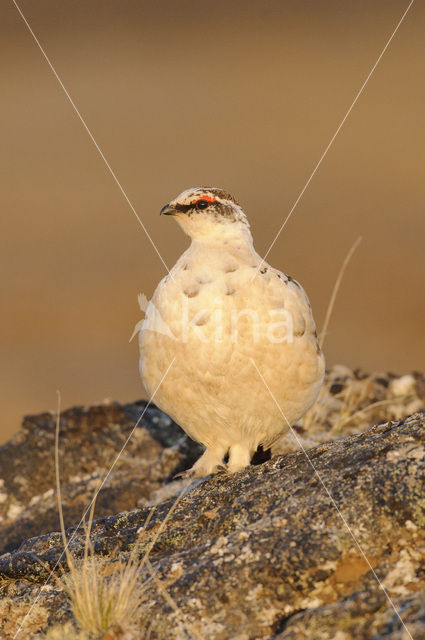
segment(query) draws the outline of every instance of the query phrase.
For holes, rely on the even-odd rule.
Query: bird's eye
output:
[[[207,200],[201,199],[195,203],[195,205],[197,208],[202,210],[207,208],[210,203]]]

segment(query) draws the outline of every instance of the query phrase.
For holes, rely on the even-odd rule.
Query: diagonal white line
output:
[[[43,590],[50,580],[66,551],[76,534],[78,530],[92,506],[102,488],[105,484],[117,462],[127,445],[154,398],[172,366],[175,360],[174,356],[168,367],[146,405],[115,459],[104,478],[99,486],[90,503],[85,510],[79,522],[74,531],[49,574],[44,583],[40,588],[31,606],[22,621],[12,640],[16,638],[20,632],[24,624],[37,602]]]
[[[290,424],[274,395],[257,366],[252,357],[250,359],[260,378],[269,392],[278,409],[288,426],[297,443],[302,450],[317,477],[331,502],[335,508],[358,549],[369,567],[374,577],[384,593],[411,640],[414,640],[395,606],[387,591],[374,570],[371,564],[352,530],[351,529],[331,494],[327,488],[320,474],[305,449],[296,432]]]
[[[267,250],[258,267],[252,279],[256,277],[263,264],[292,214],[302,197],[321,164],[348,117],[358,100],[364,89],[386,51],[415,0],[411,0],[391,35],[387,41],[384,47],[370,71],[346,113],[325,149],[316,165],[285,219]]]
[[[33,38],[54,75],[90,138],[105,164],[122,194],[130,207],[130,208],[138,221],[168,273],[170,272],[156,245],[138,214],[136,210],[114,172],[84,119],[55,69],[53,65],[20,8],[15,0],[12,1]]]

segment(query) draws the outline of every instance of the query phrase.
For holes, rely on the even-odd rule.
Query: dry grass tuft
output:
[[[139,560],[134,552],[123,562],[118,559],[113,561],[108,557],[96,557],[90,537],[95,506],[95,498],[92,502],[89,514],[88,522],[84,522],[85,536],[84,554],[81,560],[74,557],[69,549],[65,531],[62,506],[59,467],[60,396],[58,393],[58,407],[56,425],[55,450],[55,464],[58,506],[63,543],[69,571],[57,579],[59,584],[66,592],[70,598],[75,619],[81,629],[92,634],[98,634],[115,625],[127,627],[136,619],[138,611],[143,603],[143,594],[149,582],[149,576],[143,579]]]
[[[144,626],[143,637],[148,638],[150,631],[146,618],[147,606],[146,591],[151,581],[176,614],[176,621],[184,636],[202,640],[197,631],[185,620],[182,612],[158,577],[149,559],[149,555],[175,509],[185,494],[189,483],[185,483],[140,559],[137,544],[126,559],[96,556],[90,537],[98,488],[92,501],[88,519],[84,524],[85,533],[84,544],[84,553],[81,559],[75,558],[69,549],[66,536],[61,497],[59,461],[60,395],[58,391],[58,403],[55,440],[55,465],[58,507],[63,544],[69,571],[57,578],[58,585],[65,590],[71,601],[74,618],[79,627],[78,635],[72,625],[56,627],[49,632],[48,640],[65,639],[73,637],[77,640],[84,640],[95,637],[109,640],[115,636],[114,628],[120,630],[119,635],[129,632],[131,636],[138,637]],[[155,510],[154,505],[139,534],[144,534]]]
[[[114,561],[107,557],[97,558],[89,544],[89,550],[80,562],[68,560],[69,573],[63,575],[58,580],[71,600],[74,616],[80,628],[96,635],[115,625],[127,628],[137,619],[139,611],[143,604],[143,597],[149,578],[143,582],[140,577],[139,561],[131,556],[126,562]]]
[[[362,240],[360,235],[353,244],[347,253],[338,273],[331,295],[331,297],[327,309],[322,329],[319,340],[320,348],[322,348],[326,337],[327,331],[339,289],[347,267],[355,251]]]
[[[326,434],[326,440],[343,435],[364,431],[372,425],[399,419],[425,408],[423,389],[424,381],[423,376],[416,374],[400,376],[378,372],[368,375],[350,369],[341,365],[336,365],[326,372],[325,381],[316,402],[303,418],[301,425],[302,429],[311,435]]]

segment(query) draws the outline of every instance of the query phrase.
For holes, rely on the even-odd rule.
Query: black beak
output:
[[[166,204],[160,211],[160,215],[173,215],[176,213],[176,209],[171,206],[170,204]]]

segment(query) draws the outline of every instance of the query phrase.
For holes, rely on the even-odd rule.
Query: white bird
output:
[[[184,252],[170,272],[159,284],[147,309],[145,320],[139,335],[141,378],[149,394],[157,390],[154,402],[184,429],[189,436],[205,446],[206,450],[190,471],[195,475],[208,475],[223,467],[223,458],[228,454],[227,470],[233,472],[248,466],[259,444],[267,448],[303,416],[316,399],[324,377],[324,358],[319,346],[313,317],[307,296],[299,283],[261,260],[254,248],[248,220],[241,207],[231,195],[218,188],[192,188],[184,192],[160,210],[162,214],[173,216],[191,239],[190,247]],[[160,383],[174,357],[173,365]]]

